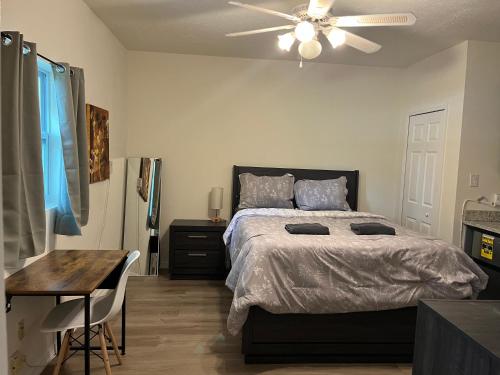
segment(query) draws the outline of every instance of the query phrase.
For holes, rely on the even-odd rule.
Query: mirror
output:
[[[160,158],[136,157],[127,159],[126,185],[124,211],[123,249],[131,251],[138,249],[141,255],[131,271],[131,275],[141,276],[158,275],[160,256],[159,250],[160,216],[161,207],[160,203],[161,189],[161,172],[162,162]]]

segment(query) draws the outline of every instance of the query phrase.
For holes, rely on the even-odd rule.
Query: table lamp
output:
[[[219,212],[223,207],[223,188],[221,187],[214,187],[211,189],[210,196],[210,209],[215,210],[215,217],[211,217],[210,220],[215,223],[222,221],[222,220],[219,216]]]

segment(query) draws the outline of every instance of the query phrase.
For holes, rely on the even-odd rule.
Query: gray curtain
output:
[[[4,246],[6,267],[17,267],[19,260],[43,253],[45,246],[45,210],[43,176],[41,156],[41,134],[38,89],[38,76],[36,44],[24,42],[22,35],[16,32],[7,32],[11,39],[10,45],[2,41],[1,52],[1,81],[2,119],[1,123],[2,141],[2,163]],[[23,43],[27,48],[23,48]]]
[[[64,184],[61,190],[61,195],[56,215],[55,228],[55,233],[66,235],[80,235],[82,226],[87,225],[89,212],[89,171],[87,142],[84,73],[82,69],[70,66],[65,63],[61,63],[66,68],[63,72],[58,66],[53,66],[55,90],[55,97],[57,106],[64,164],[62,180]]]

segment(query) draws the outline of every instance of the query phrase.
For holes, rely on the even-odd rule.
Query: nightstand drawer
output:
[[[218,269],[224,264],[223,253],[224,252],[211,250],[203,249],[197,250],[175,250],[175,261],[176,267],[183,268],[214,268]]]
[[[176,232],[174,235],[174,239],[175,249],[220,249],[221,245],[221,234],[217,232]]]

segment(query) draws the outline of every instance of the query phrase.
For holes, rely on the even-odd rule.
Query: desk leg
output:
[[[59,353],[61,346],[61,333],[59,330],[56,334],[56,354],[60,354]],[[61,301],[61,297],[60,296],[56,296],[56,305],[59,305]]]
[[[85,358],[84,362],[85,370],[85,375],[90,375],[90,295],[85,295],[84,300],[85,298],[84,319],[84,333],[85,339],[84,344]]]
[[[122,306],[121,327],[121,354],[123,355],[127,354],[125,353],[126,347],[126,294],[124,294],[124,297]]]

